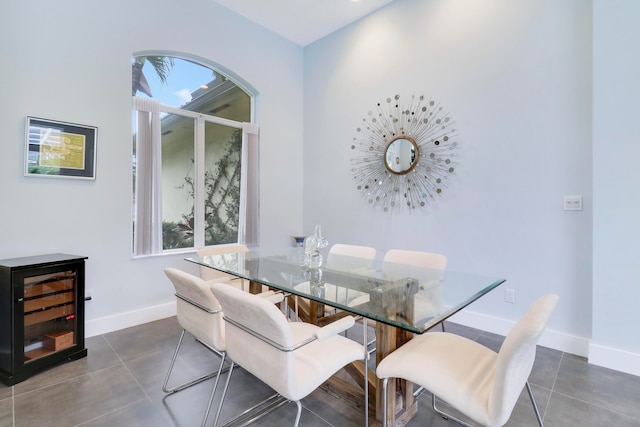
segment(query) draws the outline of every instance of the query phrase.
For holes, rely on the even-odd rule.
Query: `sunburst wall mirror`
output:
[[[446,189],[450,177],[455,174],[457,165],[456,154],[458,147],[458,136],[452,119],[439,104],[422,96],[412,95],[407,105],[402,105],[399,94],[378,104],[375,111],[369,111],[353,140],[351,147],[353,153],[351,161],[353,177],[356,182],[356,188],[370,204],[387,212],[408,210],[412,211],[428,207]]]

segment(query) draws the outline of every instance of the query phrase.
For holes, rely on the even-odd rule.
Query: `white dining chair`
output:
[[[209,286],[223,308],[226,328],[226,349],[231,365],[215,419],[214,425],[217,425],[233,370],[234,365],[240,366],[276,391],[276,395],[296,403],[298,409],[294,425],[298,426],[301,414],[301,400],[317,388],[342,367],[354,361],[366,359],[363,346],[338,334],[354,325],[354,317],[348,316],[323,327],[301,322],[289,322],[284,314],[273,305],[256,296],[222,284],[214,283]],[[253,413],[253,408],[258,408],[273,398],[273,396],[238,416],[242,419]]]
[[[498,353],[470,339],[444,332],[427,333],[417,336],[390,354],[379,363],[376,372],[378,377],[383,380],[383,426],[387,425],[387,400],[390,379],[400,378],[421,386],[433,393],[432,402],[435,411],[444,417],[469,427],[469,424],[437,409],[436,396],[444,401],[474,421],[488,427],[501,427],[508,421],[522,390],[526,387],[540,427],[543,423],[528,381],[535,358],[537,342],[545,329],[559,299],[556,294],[548,294],[535,301],[507,335]],[[391,388],[395,393],[395,384]]]
[[[407,268],[407,266],[416,268],[416,276],[424,276],[424,269],[432,270],[433,273],[427,277],[423,277],[419,284],[420,290],[415,296],[413,303],[415,312],[412,314],[414,319],[423,318],[427,318],[439,314],[443,308],[443,295],[442,282],[447,263],[447,257],[443,254],[419,251],[392,249],[386,252],[383,261],[382,271],[385,275],[393,277],[406,277],[412,275],[411,268]],[[443,333],[445,330],[444,322],[440,323]]]
[[[222,371],[225,359],[225,328],[220,305],[215,297],[210,291],[208,283],[198,277],[175,268],[166,268],[164,272],[174,286],[177,306],[177,319],[182,329],[181,333],[167,372],[162,388],[165,393],[175,393],[206,380],[215,376],[216,380],[210,396],[209,404],[204,415],[202,425],[206,423],[215,391]],[[220,357],[220,362],[217,370],[172,387],[168,386],[169,381],[184,338],[187,332],[193,336],[197,341]]]
[[[359,274],[357,273],[365,274],[369,273],[372,267],[376,252],[375,248],[365,246],[342,244],[334,244],[330,248],[324,268],[350,273]],[[368,294],[361,292],[349,290],[331,283],[323,283],[323,288],[324,296],[334,301],[347,305],[353,302],[356,304],[362,303],[362,297],[368,297]],[[313,317],[311,313],[311,303],[307,298],[299,297],[294,297],[290,303],[290,307],[298,318],[307,321],[312,321]],[[309,280],[296,285],[296,289],[307,293],[311,293],[311,285]],[[329,316],[338,311],[332,306],[325,303],[321,316]]]
[[[447,257],[441,254],[421,251],[394,249],[390,249],[385,254],[383,260],[384,262],[404,264],[439,270],[445,270],[447,262]]]
[[[208,257],[216,255],[219,255],[219,262],[222,264],[237,262],[236,255],[225,257],[226,254],[245,253],[249,251],[248,247],[243,244],[233,243],[231,244],[227,244],[208,246],[202,248],[197,251],[197,257]],[[244,279],[231,275],[222,272],[199,264],[199,273],[201,278],[206,281],[213,282],[224,282],[246,291]],[[224,267],[224,265],[219,266]]]
[[[376,255],[376,249],[372,247],[355,245],[341,244],[334,244],[331,247],[327,256],[327,267],[338,270],[357,273],[358,272],[366,272],[371,269]]]

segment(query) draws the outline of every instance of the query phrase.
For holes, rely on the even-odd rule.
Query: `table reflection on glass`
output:
[[[503,283],[505,279],[487,277],[446,270],[436,270],[388,262],[364,260],[348,256],[332,255],[330,260],[317,269],[310,269],[304,266],[299,252],[295,251],[285,254],[270,254],[254,250],[247,253],[236,253],[187,258],[191,262],[218,270],[250,281],[252,290],[257,293],[265,286],[301,297],[310,303],[306,320],[321,325],[329,322],[340,316],[351,314],[376,321],[376,358],[377,362],[410,339],[414,333],[421,334],[448,318]],[[403,425],[414,415],[417,408],[410,384],[398,380],[396,385],[397,395],[389,394],[389,425]],[[364,386],[363,365],[357,363],[347,370],[360,386],[360,390],[352,390],[346,381],[338,386],[353,404],[362,404],[363,400],[357,400]],[[369,375],[370,402],[380,422],[382,415],[382,387],[372,371]],[[299,309],[295,299],[290,299],[293,309]]]

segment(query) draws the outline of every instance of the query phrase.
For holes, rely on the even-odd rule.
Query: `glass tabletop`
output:
[[[302,297],[415,333],[423,333],[505,282],[505,279],[487,277],[446,270],[436,270],[395,263],[332,254],[319,269],[311,269],[304,266],[299,253],[294,251],[284,254],[266,254],[254,249],[249,252],[185,258],[188,261]]]

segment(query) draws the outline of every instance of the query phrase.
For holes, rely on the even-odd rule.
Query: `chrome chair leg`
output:
[[[205,427],[210,411],[213,401],[214,397],[219,381],[221,375],[223,371],[223,367],[226,356],[226,353],[222,353],[221,361],[219,366],[214,384],[208,403],[204,416],[202,423],[202,427]]]
[[[277,393],[275,393],[257,404],[231,419],[226,421],[223,425],[223,427],[232,426],[245,426],[252,423],[288,402],[288,400]],[[230,366],[220,402],[215,417],[213,426],[216,427],[218,426],[219,419],[230,381],[233,369],[237,365],[230,359]],[[300,402],[296,402],[297,404],[301,406]]]
[[[532,390],[528,381],[526,383],[526,388],[532,404],[538,423],[540,427],[544,427],[543,422],[536,403]]]
[[[383,381],[383,427],[387,427],[388,421],[387,422],[388,400],[387,396],[388,394],[388,379],[390,378],[384,378]]]
[[[298,427],[301,416],[301,414],[302,406],[300,401],[296,401],[297,409],[297,413],[294,425],[294,427]]]
[[[185,330],[183,329],[169,366],[162,388],[165,393],[175,393],[185,389],[191,386],[214,377],[214,376],[218,375],[216,371],[210,373],[186,382],[182,384],[169,388],[167,387],[171,374],[185,335]],[[213,351],[210,347],[205,345],[208,349]]]
[[[368,364],[369,356],[367,338],[367,319],[363,317],[363,343],[365,356],[364,357],[364,395],[365,417],[365,427],[368,427],[369,423],[368,411],[369,407],[369,399],[368,368]]]
[[[185,330],[183,329],[179,338],[179,340],[171,360],[167,374],[166,374],[162,389],[165,393],[169,393],[177,391],[176,389],[180,387],[180,386],[172,388],[171,389],[167,388],[168,381],[175,363],[180,348],[185,334]]]
[[[437,408],[436,405],[436,398],[435,394],[432,394],[432,406],[434,411],[439,414],[442,418],[453,421],[463,426],[468,427],[474,427],[469,424],[444,412]]]
[[[232,360],[227,374],[227,377],[223,391],[217,411],[215,417],[213,426],[216,427],[218,424],[219,418],[222,408],[224,400],[225,399],[228,388],[232,374],[235,364]]]
[[[435,394],[432,394],[432,406],[434,411],[445,419],[453,421],[457,423],[466,427],[474,427],[446,413],[445,413],[436,407],[436,398]],[[388,395],[388,382],[389,378],[384,378],[383,381],[383,427],[387,427]],[[416,393],[413,394],[416,395]]]

